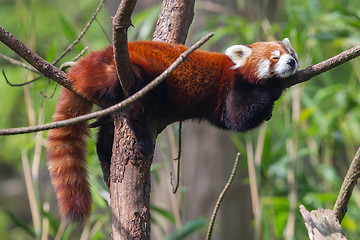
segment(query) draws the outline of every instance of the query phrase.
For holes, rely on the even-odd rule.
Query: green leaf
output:
[[[181,228],[176,230],[166,237],[164,240],[178,240],[183,239],[187,237],[193,233],[203,228],[209,224],[209,220],[208,219],[198,218],[193,220],[192,220],[185,223]]]
[[[162,216],[167,219],[167,220],[173,224],[175,224],[175,219],[171,212],[165,209],[151,205],[150,208],[152,212],[152,213],[156,213]]]
[[[7,214],[14,223],[17,226],[22,229],[26,232],[32,237],[35,238],[36,236],[35,232],[28,226],[27,225],[26,223],[16,216],[11,212],[9,211],[7,211]]]

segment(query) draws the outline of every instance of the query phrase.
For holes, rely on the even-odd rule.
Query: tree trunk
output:
[[[150,169],[153,156],[144,156],[135,150],[135,137],[128,125],[126,119],[121,113],[113,114],[115,127],[114,136],[113,153],[110,170],[110,186],[111,200],[112,222],[112,239],[150,239],[150,211],[149,207],[150,189]],[[164,18],[159,17],[158,25],[155,31],[160,36],[166,36],[165,41],[172,42],[179,42],[184,43],[187,35],[188,29],[192,21],[194,5],[194,0],[185,0],[181,1],[169,0],[171,1],[164,0],[160,16],[165,16]],[[157,135],[159,129],[153,128],[153,136]],[[162,123],[154,123],[154,126],[162,126]],[[154,36],[154,40],[165,40],[156,37]],[[167,24],[160,24],[165,20]],[[171,13],[170,17],[165,15]]]
[[[112,214],[112,235],[113,239],[150,239],[150,214],[149,210],[150,188],[150,168],[152,161],[152,156],[143,156],[135,150],[135,138],[127,123],[126,118],[120,113],[116,113],[114,118],[115,132],[115,136],[114,140],[110,179],[111,204]]]

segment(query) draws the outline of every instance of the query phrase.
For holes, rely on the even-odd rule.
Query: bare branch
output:
[[[210,33],[203,37],[192,46],[184,52],[161,74],[151,82],[140,90],[131,96],[119,103],[103,110],[88,114],[78,117],[66,120],[54,122],[46,124],[29,127],[13,128],[0,130],[0,135],[10,135],[28,133],[46,130],[52,129],[75,124],[80,122],[107,115],[116,111],[124,107],[137,100],[143,96],[157,86],[169,76],[171,72],[175,70],[188,56],[190,54],[206,42],[210,38],[214,35],[214,33]]]
[[[63,53],[52,62],[52,64],[55,64],[69,52],[74,48],[74,47],[81,39],[87,31],[91,25],[92,23],[95,19],[98,13],[102,7],[105,0],[101,0],[101,1],[94,13],[90,20],[88,22],[85,26],[81,33],[78,36],[74,42],[69,46],[67,48]]]
[[[339,221],[341,223],[347,211],[347,206],[351,197],[354,188],[360,175],[360,147],[357,151],[355,156],[351,163],[349,168],[345,177],[333,210],[334,212],[336,217]]]
[[[5,71],[6,70],[2,69],[2,73],[4,77],[7,84],[13,87],[18,87],[26,85],[31,83],[37,80],[37,78],[34,79],[24,83],[16,84],[11,83],[8,79],[5,73]]]
[[[177,169],[176,184],[174,188],[172,180],[172,175],[170,172],[170,176],[171,180],[170,183],[173,188],[172,191],[174,195],[177,191],[180,184],[180,163],[181,159],[182,141],[182,121],[179,121],[178,139],[178,154],[176,158],[172,160],[177,161]]]
[[[0,38],[1,41],[8,46],[15,52],[17,53],[24,59],[36,68],[34,68],[14,59],[6,56],[2,54],[0,54],[0,58],[1,58],[13,64],[15,64],[41,75],[25,83],[19,84],[11,84],[7,79],[3,70],[3,74],[5,78],[5,79],[10,86],[21,86],[26,85],[32,83],[41,78],[45,75],[46,76],[52,79],[52,78],[48,76],[44,73],[39,71],[38,70],[33,64],[23,57],[16,51],[8,45]],[[73,43],[69,46],[67,48],[63,53],[52,62],[52,65],[54,65],[61,59],[69,52],[74,48],[74,47],[81,39],[87,31],[92,23],[95,19],[98,13],[102,7],[105,0],[102,0],[99,5],[95,11],[93,15],[84,28]],[[72,90],[65,86],[59,82],[58,83],[60,84],[72,91]],[[81,53],[82,55],[84,50],[78,55],[79,57]],[[27,50],[31,51],[30,49]]]
[[[46,76],[52,79],[71,91],[74,92],[72,85],[67,76],[66,73],[49,63],[37,54],[28,48],[20,41],[16,38],[9,32],[2,27],[0,27],[0,41],[2,42],[28,62],[33,66],[40,72]]]
[[[131,24],[131,15],[136,4],[136,0],[130,0],[126,1],[121,1],[118,9],[113,19],[113,38],[114,58],[118,76],[125,96],[128,96],[130,93],[134,84],[134,79],[130,64],[129,58],[127,36],[127,31]]]
[[[330,70],[346,62],[359,56],[360,56],[360,44],[359,44],[354,47],[350,49],[348,49],[335,56],[317,64],[309,66],[303,70],[299,71],[294,75],[291,77],[286,79],[285,82],[285,88],[288,88],[299,83],[301,83],[307,81],[316,76],[320,74]]]
[[[213,211],[210,223],[208,229],[206,240],[210,240],[211,238],[212,232],[214,225],[216,216],[221,203],[223,198],[224,198],[226,192],[230,186],[233,180],[237,169],[241,154],[239,153],[237,153],[237,154],[232,171],[228,180],[224,188],[220,194],[217,201],[216,205]]]
[[[31,66],[17,60],[7,56],[0,53],[0,58],[1,58],[6,61],[7,61],[12,64],[15,65],[17,65],[21,67],[31,71],[35,73],[40,74],[40,72]]]

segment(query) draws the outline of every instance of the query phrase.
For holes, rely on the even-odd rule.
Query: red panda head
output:
[[[286,78],[294,74],[299,67],[298,58],[296,53],[292,48],[289,39],[285,38],[284,40],[272,42],[260,42],[254,43],[248,46],[242,45],[235,45],[228,48],[225,52],[235,64],[232,68],[239,71],[245,79],[252,83],[264,84],[269,78]]]

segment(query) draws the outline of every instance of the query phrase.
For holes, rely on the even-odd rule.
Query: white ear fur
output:
[[[235,68],[233,69],[238,68],[244,65],[246,61],[246,57],[247,58],[251,55],[252,51],[251,48],[248,47],[244,45],[233,45],[226,49],[225,54],[231,58],[231,59],[235,64],[236,65],[232,67]]]
[[[282,41],[284,44],[291,48],[292,48],[290,41],[288,38],[284,38]]]

